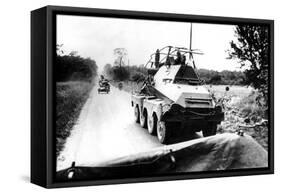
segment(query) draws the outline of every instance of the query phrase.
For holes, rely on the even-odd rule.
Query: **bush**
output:
[[[142,73],[138,72],[134,73],[134,74],[131,78],[132,81],[137,82],[141,82],[145,81],[146,76]]]
[[[262,118],[267,118],[267,107],[264,102],[264,100],[265,99],[261,98],[261,94],[259,92],[253,91],[250,95],[241,99],[236,105],[239,110],[244,117],[251,117],[260,118],[257,120],[260,120]]]
[[[125,67],[114,66],[110,71],[110,75],[113,80],[116,81],[124,81],[129,79],[130,78],[130,74],[129,70]]]
[[[212,70],[203,69],[199,69],[198,72],[200,78],[204,80],[207,84],[220,85],[245,85],[246,83],[245,79],[246,81],[245,75],[243,72],[237,71],[231,71],[225,70],[220,72]]]
[[[83,58],[79,56],[72,54],[68,55],[62,55],[64,56],[57,55],[56,60],[55,73],[56,77],[56,81],[60,82],[65,81],[88,81],[90,82],[96,76],[97,72],[97,66],[95,61],[89,58]]]
[[[144,80],[147,75],[147,69],[143,66],[134,66],[136,65],[128,66],[111,66],[110,64],[106,64],[103,70],[103,73],[109,78],[115,81],[129,81],[129,80],[138,82],[144,81]]]

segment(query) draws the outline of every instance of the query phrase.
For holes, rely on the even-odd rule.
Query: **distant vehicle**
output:
[[[119,90],[122,90],[123,88],[123,83],[121,81],[118,85]]]
[[[146,66],[150,64],[153,68],[148,70],[148,76],[141,90],[132,94],[131,101],[132,106],[134,109],[135,121],[140,124],[143,128],[148,128],[148,132],[151,134],[156,134],[160,142],[164,144],[170,143],[173,136],[177,135],[180,136],[180,131],[187,130],[191,132],[202,131],[204,136],[205,137],[215,135],[217,130],[217,126],[224,118],[224,113],[221,106],[216,104],[210,93],[204,85],[204,81],[200,79],[196,71],[195,64],[193,58],[193,54],[202,54],[201,52],[185,48],[168,46],[156,51],[156,53],[152,54],[150,59]],[[189,60],[187,63],[185,55],[189,54]]]
[[[103,79],[100,80],[99,83],[98,93],[100,94],[101,93],[107,93],[107,95],[110,91],[110,85],[108,80],[103,78]]]

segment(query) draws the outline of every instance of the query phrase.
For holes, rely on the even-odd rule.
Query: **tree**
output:
[[[146,77],[146,75],[140,72],[136,72],[132,75],[132,79],[131,77],[132,81],[139,83],[140,82],[144,82]]]
[[[123,81],[128,80],[130,76],[130,73],[128,69],[129,68],[123,67],[114,66],[112,69],[112,79],[116,81]]]
[[[114,50],[114,54],[116,57],[115,61],[114,62],[115,65],[119,65],[120,67],[125,64],[124,62],[127,56],[127,54],[128,54],[126,49],[124,48],[115,48]]]
[[[95,61],[89,58],[84,58],[80,56],[76,53],[76,55],[57,55],[56,58],[56,67],[55,65],[56,71],[56,80],[57,82],[70,81],[87,81],[91,82],[96,75],[97,73],[97,66]]]
[[[217,84],[218,84],[222,82],[222,78],[220,74],[219,76],[218,72],[217,74],[213,76],[210,80],[210,83]]]
[[[112,68],[111,63],[110,65],[109,63],[105,65],[103,70],[103,74],[105,74],[107,76],[111,76],[111,70]]]
[[[56,49],[57,55],[63,55],[64,53],[63,48],[62,50],[63,44],[56,44]]]
[[[78,51],[71,51],[69,54],[69,56],[78,56]]]
[[[268,94],[268,80],[269,52],[268,27],[264,25],[237,25],[235,31],[237,38],[237,42],[232,41],[230,42],[231,49],[229,53],[230,58],[237,59],[241,65],[241,69],[243,66],[245,69],[246,83],[253,86],[254,88],[259,90],[265,99],[265,102],[267,102]]]

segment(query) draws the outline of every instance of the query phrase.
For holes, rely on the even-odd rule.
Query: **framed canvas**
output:
[[[274,67],[274,22],[270,20],[206,16],[102,9],[47,6],[31,12],[31,182],[47,188],[92,185],[172,180],[266,174],[272,174],[274,170],[274,149],[273,145],[274,129],[273,123],[274,111],[273,71]]]

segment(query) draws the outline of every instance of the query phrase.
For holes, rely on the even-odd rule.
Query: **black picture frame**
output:
[[[47,6],[31,12],[31,182],[38,185],[48,188],[66,187],[91,185],[112,184],[174,180],[202,178],[223,177],[248,175],[269,174],[274,173],[274,21],[270,20],[241,18],[193,15],[164,13],[145,12],[135,11],[115,10],[87,8],[52,6]],[[55,75],[54,66],[54,62],[56,54],[56,14],[66,15],[87,16],[121,18],[139,19],[169,21],[206,23],[225,24],[255,24],[266,25],[269,27],[270,41],[269,54],[270,63],[269,67],[270,79],[269,92],[269,127],[268,168],[231,170],[207,172],[195,172],[155,177],[129,178],[100,180],[91,180],[68,182],[57,182],[55,178],[55,167],[56,163],[55,150],[55,83],[54,79]]]

